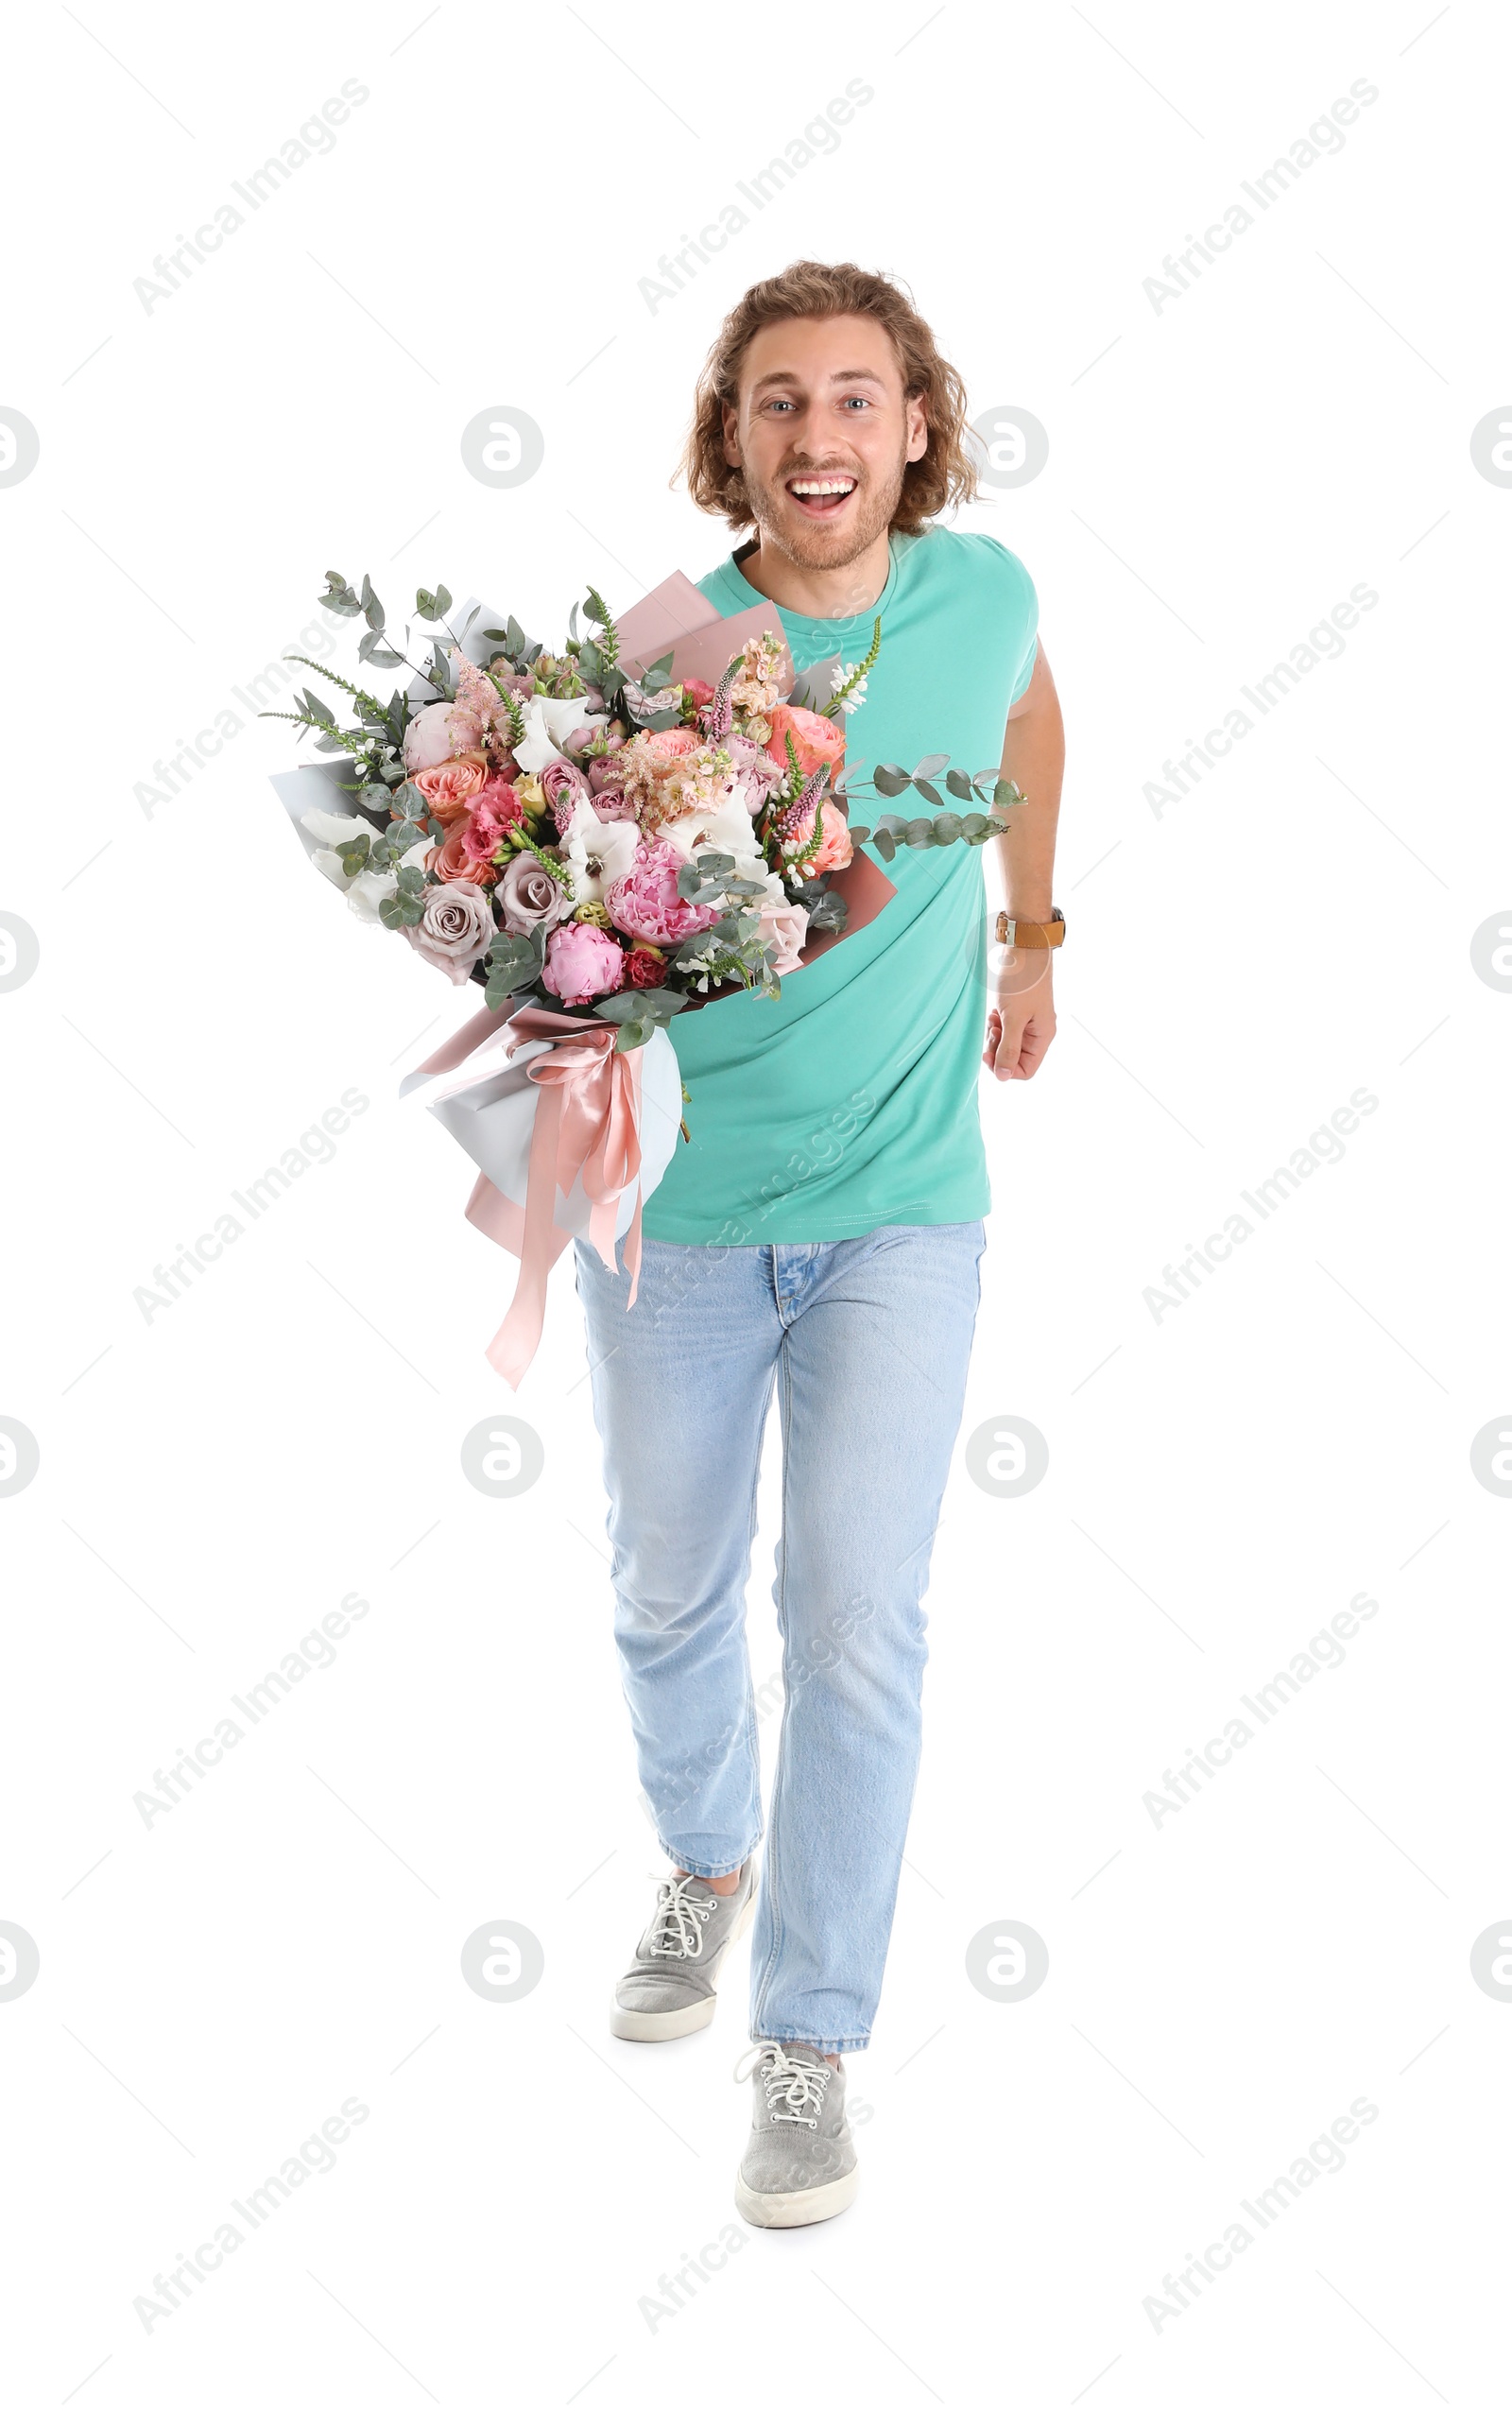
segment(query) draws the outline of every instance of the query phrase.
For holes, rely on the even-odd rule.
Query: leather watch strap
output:
[[[1065,937],[1065,919],[1057,908],[1054,908],[1052,920],[1047,923],[1011,918],[1005,910],[999,910],[996,920],[995,935],[997,943],[1033,949],[1054,948],[1062,944]]]

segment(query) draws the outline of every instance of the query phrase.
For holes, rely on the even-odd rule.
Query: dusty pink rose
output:
[[[423,706],[406,726],[404,743],[404,765],[410,774],[438,766],[455,755],[478,749],[481,732],[476,720],[444,698]]]
[[[499,875],[488,853],[480,854],[469,849],[473,824],[465,820],[452,829],[443,844],[432,848],[425,858],[427,870],[444,883],[469,883],[490,887]]]
[[[626,953],[607,932],[589,923],[571,923],[556,928],[548,939],[541,984],[568,1006],[583,1005],[624,986]]]
[[[547,764],[539,774],[541,786],[559,835],[564,836],[579,799],[591,796],[590,783],[577,766],[565,759],[558,758]]]
[[[606,787],[622,785],[623,774],[614,758],[620,748],[614,747],[605,755],[593,758],[587,766],[587,774],[591,789],[596,794]]]
[[[495,891],[505,928],[513,935],[525,935],[538,928],[554,929],[573,907],[564,887],[551,876],[533,853],[527,851],[514,854],[504,870]]]
[[[413,783],[424,798],[434,817],[447,825],[467,814],[472,801],[488,781],[486,758],[480,753],[469,753],[414,773]]]
[[[627,800],[622,787],[608,786],[594,791],[593,798],[593,807],[601,820],[616,820],[632,819],[636,817],[634,805]]]
[[[660,946],[674,943],[711,925],[719,916],[720,907],[714,904],[697,905],[678,894],[677,875],[684,858],[665,840],[638,844],[631,870],[611,885],[604,900],[613,923],[627,934]]]
[[[799,968],[801,949],[805,941],[809,916],[807,909],[800,905],[765,904],[761,907],[759,938],[763,945],[776,940],[778,951],[771,967],[779,976]]]
[[[812,777],[823,762],[832,765],[832,778],[838,775],[844,758],[845,737],[842,729],[826,715],[802,708],[779,703],[768,715],[772,732],[765,749],[773,760],[785,766],[787,758],[784,737],[790,732],[804,778]]]
[[[816,877],[827,871],[844,868],[851,861],[853,849],[848,822],[836,804],[824,801],[820,806],[822,835],[816,850],[800,867],[804,878]],[[784,842],[804,843],[814,831],[812,809]]]
[[[495,925],[490,901],[482,887],[468,883],[451,883],[429,889],[421,924],[404,929],[406,937],[422,958],[447,973],[454,984],[463,984],[494,938]]]
[[[744,791],[747,808],[756,813],[772,786],[781,783],[786,764],[781,766],[750,738],[732,732],[719,742],[732,758],[736,777]]]

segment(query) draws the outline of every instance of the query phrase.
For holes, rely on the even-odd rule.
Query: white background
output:
[[[1503,277],[1506,22],[1489,6],[909,8],[635,10],[267,5],[250,13],[92,3],[12,27],[5,405],[39,430],[38,466],[0,493],[9,635],[4,908],[37,932],[39,970],[1,996],[9,1135],[4,1413],[36,1436],[38,1475],[0,1504],[6,1554],[3,1917],[36,1939],[38,1980],[5,2002],[7,2357],[16,2403],[654,2404],[855,2396],[876,2404],[1487,2403],[1501,2388],[1509,2006],[1471,1980],[1471,1944],[1507,1914],[1505,1502],[1471,1472],[1471,1439],[1508,1408],[1504,1110],[1510,995],[1472,968],[1471,937],[1512,898],[1504,833],[1507,491],[1474,466],[1469,433],[1512,389]],[[602,1494],[570,1272],[518,1402],[483,1361],[515,1267],[461,1220],[472,1169],[396,1082],[477,1001],[349,916],[307,865],[265,777],[296,757],[231,694],[299,640],[332,565],[404,610],[420,582],[487,594],[549,637],[592,578],[617,606],[736,541],[666,488],[700,359],[745,284],[807,254],[902,275],[983,412],[1026,408],[1050,431],[1044,472],[966,510],[1026,560],[1068,722],[1058,1041],[1033,1085],[983,1086],[995,1202],[964,1435],[1015,1414],[1047,1438],[1046,1479],[1005,1500],[954,1471],[933,1564],[926,1754],[875,2047],[850,2065],[864,2191],[833,2227],[761,2236],[654,2327],[641,2299],[728,2227],[749,2100],[728,2080],[744,2038],[744,1947],[713,2032],[657,2053],[610,2041],[604,2013],[655,1868],[610,1640]],[[371,1602],[335,1654],[150,1828],[132,1800],[350,1591]],[[132,1294],[350,1088],[371,1101],[337,1145],[173,1305],[146,1318]],[[874,97],[719,258],[652,310],[639,284],[854,77]],[[1157,817],[1143,789],[1360,582],[1379,604],[1213,771]],[[149,2334],[132,2305],[352,2095],[370,2114],[312,2179]],[[1187,292],[1157,312],[1142,286],[1361,77],[1380,97]],[[1157,1824],[1143,1800],[1362,1591],[1380,1611],[1201,1794]],[[369,91],[337,136],[165,301],[132,286],[351,77]],[[1197,1291],[1156,1319],[1143,1294],[1360,1088],[1378,1109]],[[1198,2299],[1157,2327],[1144,2305],[1361,2096],[1380,2114]],[[459,432],[490,406],[528,411],[545,435],[540,474],[504,491],[467,474]],[[463,1479],[462,1438],[502,1409],[541,1435],[542,1477],[506,1503]],[[463,1940],[502,1918],[540,1937],[545,1975],[512,2004],[463,1985]],[[1049,1978],[1017,2004],[967,1981],[967,1943],[1010,1918],[1045,1937]],[[149,813],[132,790],[228,706],[245,724],[215,760]],[[757,1679],[772,1671],[773,1437],[750,1602]]]

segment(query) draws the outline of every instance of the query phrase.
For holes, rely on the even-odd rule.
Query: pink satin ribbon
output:
[[[616,1052],[617,1024],[584,1021],[538,1007],[523,1007],[507,1021],[507,1007],[475,1015],[419,1069],[428,1074],[454,1070],[498,1037],[507,1055],[526,1041],[549,1040],[552,1048],[525,1065],[526,1076],[541,1090],[533,1123],[524,1210],[480,1173],[465,1212],[470,1222],[522,1259],[515,1293],[504,1321],[486,1351],[489,1361],[517,1389],[541,1337],[548,1271],[572,1236],[555,1222],[557,1193],[569,1194],[579,1178],[590,1203],[589,1241],[613,1272],[618,1206],[626,1190],[635,1185],[634,1214],[626,1240],[625,1265],[631,1276],[627,1307],[635,1303],[642,1250],[641,1143],[642,1069],[640,1049]]]

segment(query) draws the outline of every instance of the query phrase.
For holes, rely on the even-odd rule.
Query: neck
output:
[[[780,606],[810,618],[847,618],[871,611],[886,584],[890,566],[887,531],[884,530],[866,549],[845,564],[832,568],[810,568],[795,562],[760,537],[750,553],[737,557],[737,565],[747,583]]]

